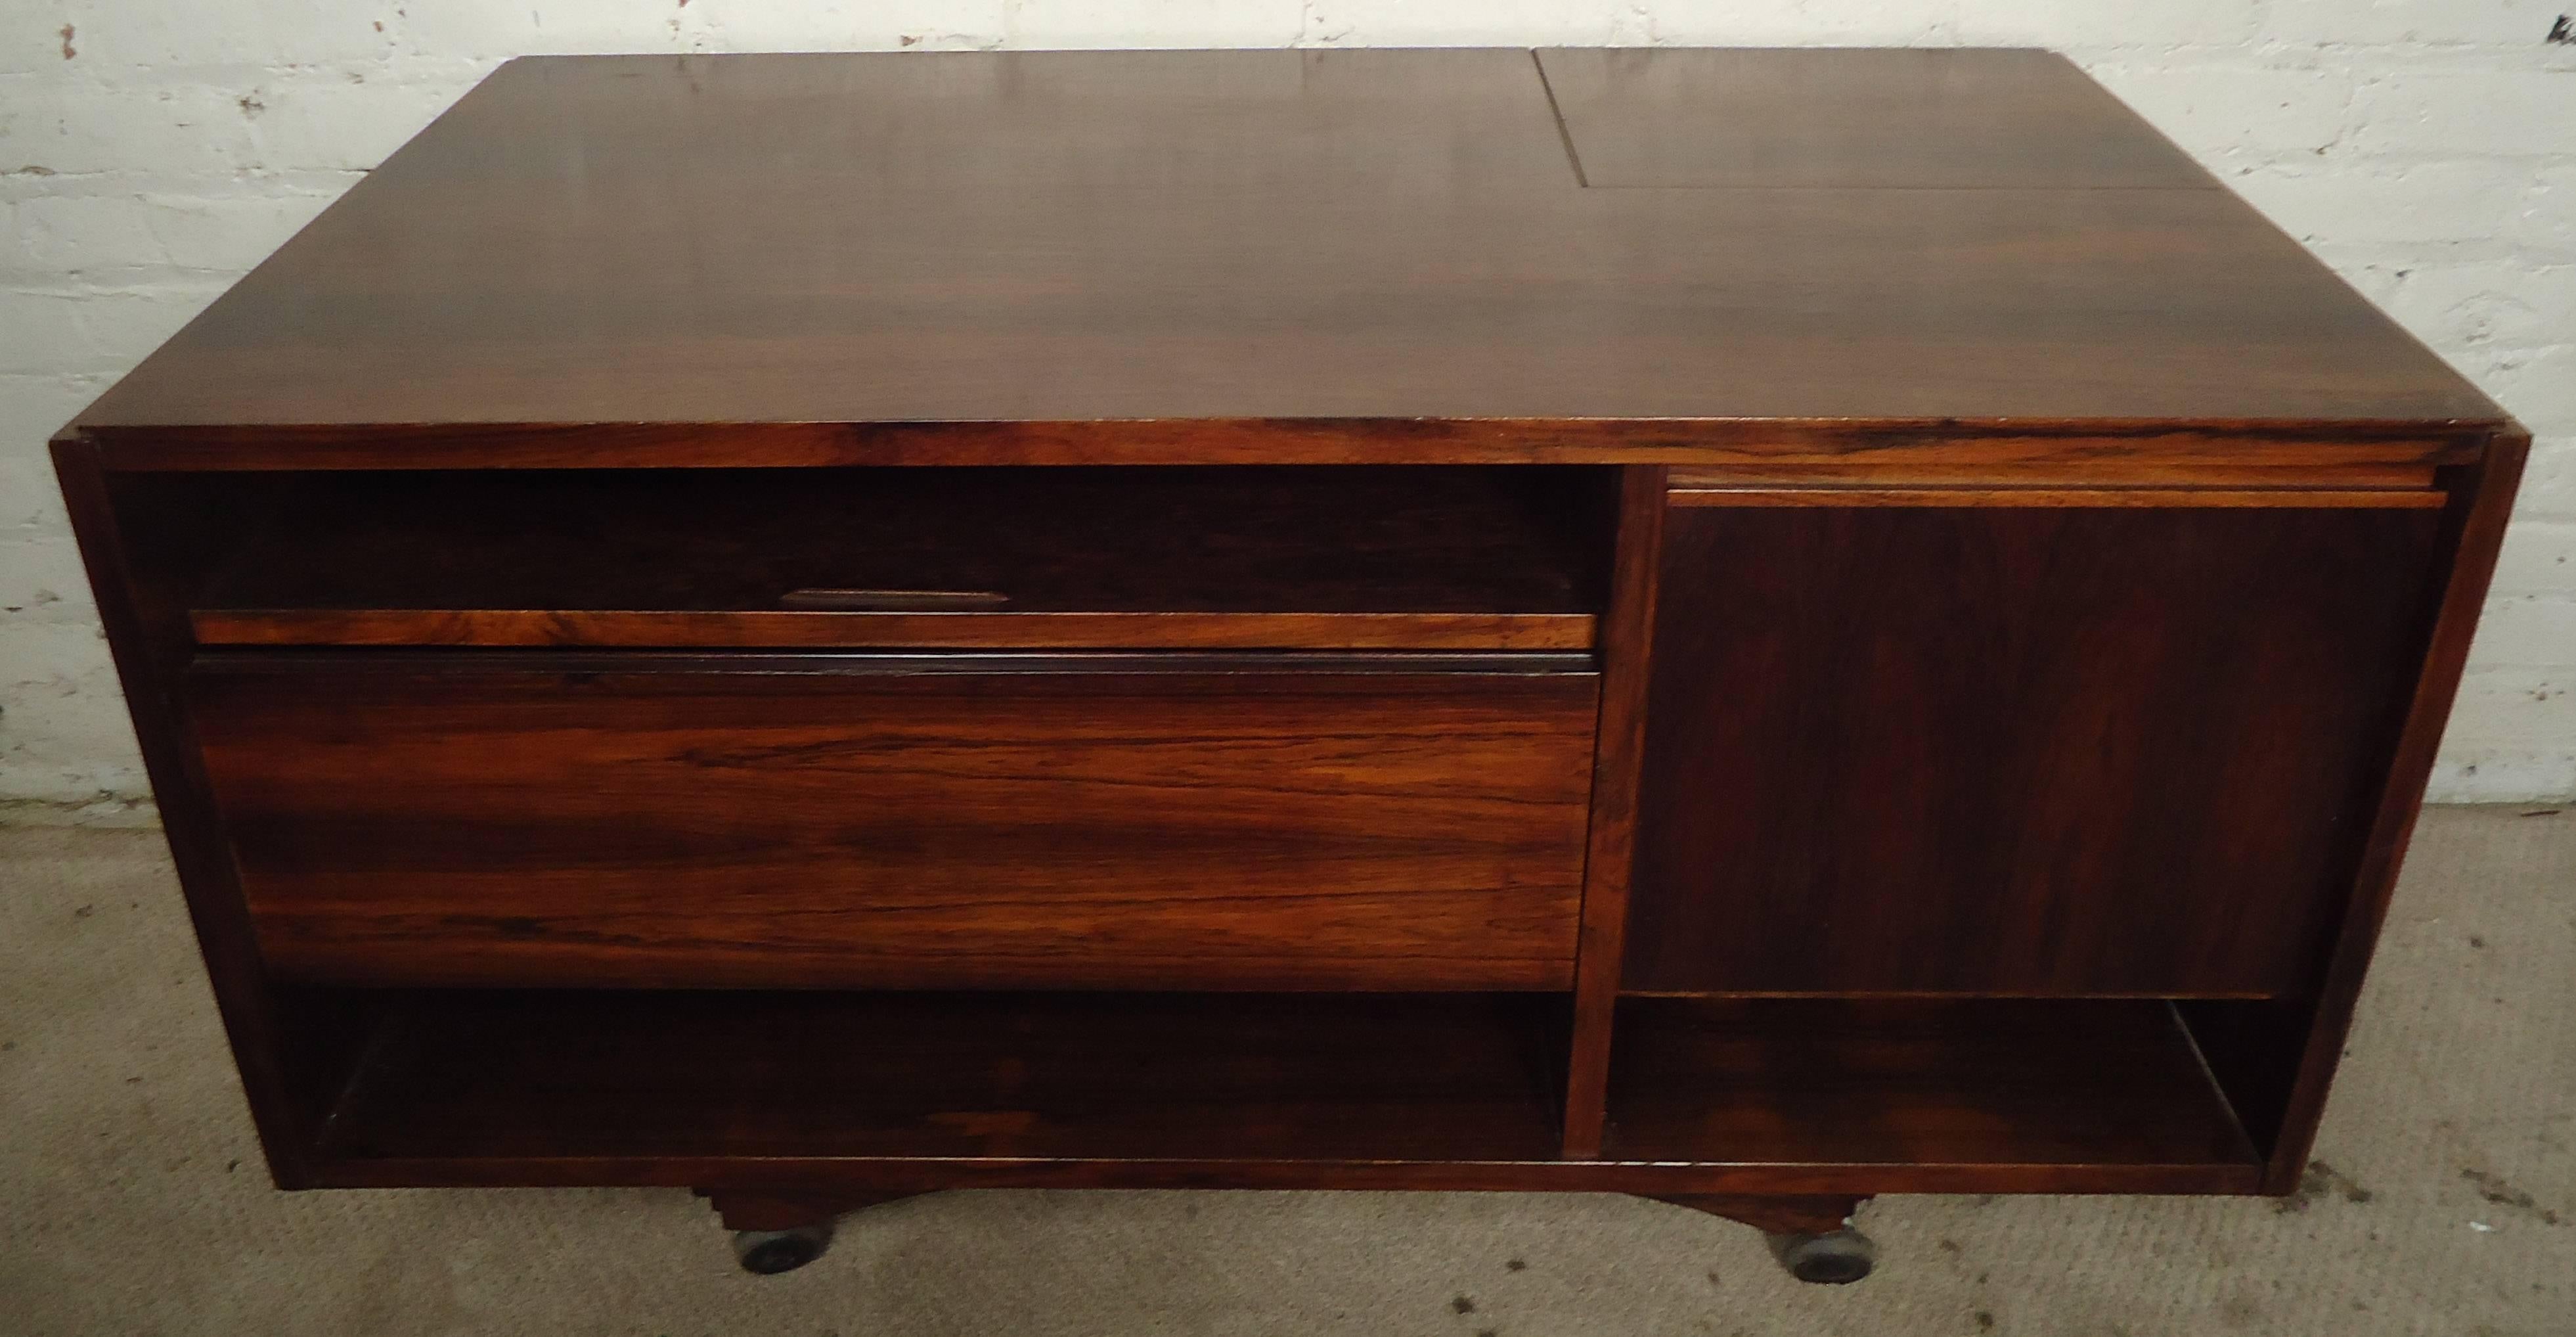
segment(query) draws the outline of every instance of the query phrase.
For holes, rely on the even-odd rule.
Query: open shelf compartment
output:
[[[542,1162],[837,1158],[1384,1161],[1543,1161],[1556,1155],[1566,1004],[1561,994],[858,993],[854,992],[348,991],[348,1005],[382,1012],[326,1125],[319,1159],[362,1182],[367,1162],[467,1162],[496,1183],[535,1177]]]
[[[1576,467],[846,468],[575,471],[391,471],[234,475],[241,521],[192,602],[192,626],[200,645],[765,646],[1267,649],[1580,650],[1593,646],[1610,544],[1609,471]]]
[[[1599,1161],[1564,1160],[1559,1149],[1568,1012],[1564,994],[863,993],[859,992],[321,990],[316,1005],[361,1016],[312,1157],[316,1183],[692,1183],[764,1166],[778,1175],[857,1174],[867,1182],[1202,1186],[1384,1186],[1401,1167],[1444,1167],[1447,1187],[1692,1192],[2253,1192],[2261,1162],[2167,1003],[2150,1000],[1809,1001],[1652,998],[1623,1000],[1610,1100],[1611,1142]]]
[[[1974,1189],[1971,1181],[1940,1179],[1942,1170],[2013,1167],[2020,1180],[1988,1186],[2104,1192],[2194,1187],[2209,1191],[2251,1191],[2261,1161],[2170,1002],[2153,999],[1902,999],[1846,1000],[1657,996],[1624,998],[1618,1003],[1609,1094],[1608,1157],[1623,1161],[1905,1167],[1928,1188]]]

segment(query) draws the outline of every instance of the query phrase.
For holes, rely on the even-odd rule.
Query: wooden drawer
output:
[[[265,962],[282,977],[351,984],[726,987],[1349,989],[1559,989],[1571,984],[1597,685],[1583,656],[1004,656],[603,657],[309,654],[208,656],[189,675],[192,715]]]

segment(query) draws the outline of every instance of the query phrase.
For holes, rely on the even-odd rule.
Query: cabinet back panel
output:
[[[2307,988],[2357,856],[2377,781],[2421,655],[2441,514],[2407,509],[1811,507],[1678,507],[1669,512],[1625,988],[1643,992],[2267,995]]]

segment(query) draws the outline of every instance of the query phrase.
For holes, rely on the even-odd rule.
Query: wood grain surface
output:
[[[1642,463],[1763,470],[1779,466],[2007,469],[2077,486],[2168,470],[2256,470],[2274,486],[2336,486],[2357,468],[2458,465],[2476,462],[2490,428],[2477,420],[2359,419],[2098,420],[2076,415],[2050,418],[1392,419],[1312,418],[852,423],[321,424],[297,426],[81,427],[109,469],[124,472],[406,471],[432,468],[595,469],[890,466],[1592,465]]]
[[[2242,1031],[2215,1024],[2198,1031],[2213,1068],[2260,1130],[2267,1155],[2264,1190],[2276,1194],[2294,1193],[2302,1179],[2364,982],[2467,661],[2531,448],[2530,434],[2518,426],[2498,435],[2478,464],[2455,472],[2452,509],[2444,519],[2441,599],[2417,673],[2409,682],[2403,727],[2385,766],[2361,842],[2359,861],[2312,1008],[2273,1009]]]
[[[1609,1160],[1871,1161],[1908,1166],[1992,1163],[2210,1167],[2252,1180],[2257,1158],[2168,1004],[2160,1001],[1921,1001],[1630,999],[1622,1001],[1612,1087]]]
[[[331,1153],[352,1158],[431,1156],[808,1156],[964,1159],[1544,1159],[1552,1154],[1560,999],[1540,995],[848,994],[503,993],[444,1000],[425,994],[393,1022],[336,1121]]]
[[[1858,1196],[1881,1192],[2247,1192],[2258,1167],[2163,1003],[1865,1007],[1628,1001],[1637,1041],[1621,1054],[1616,1141],[1605,1161],[1557,1160],[1555,1118],[1564,1051],[1564,999],[1542,995],[951,994],[480,992],[406,995],[368,1049],[315,1159],[330,1184],[675,1184],[873,1196],[959,1187],[1380,1188]]]
[[[1114,612],[937,613],[761,612],[480,609],[250,609],[199,610],[190,617],[195,640],[206,646],[587,647],[710,648],[872,647],[1037,649],[1580,650],[1594,645],[1596,619],[1590,614]]]
[[[199,643],[254,645],[1115,647],[1193,649],[1588,649],[1608,567],[1609,470],[1548,468],[1244,468],[532,470],[233,474],[201,485],[203,505],[235,512],[235,532],[203,555],[192,625]]]
[[[1641,50],[1545,49],[1536,53],[1585,183],[1591,187],[1951,189],[2002,188],[2124,188],[2217,189],[2219,183],[2064,56],[2041,50],[1810,49],[1672,48]]]
[[[926,675],[853,657],[795,673],[661,671],[640,659],[580,672],[544,665],[440,670],[394,660],[198,668],[189,681],[201,748],[266,964],[285,978],[362,984],[820,987],[1567,988],[1572,974],[1596,691],[1592,674],[1409,673],[1399,657],[1372,674],[1126,667]]]
[[[1572,424],[1648,424],[1687,441],[1690,421],[2495,423],[2500,411],[2246,205],[2192,173],[2154,132],[2048,57],[1976,50],[1897,59],[1934,72],[1891,82],[1880,55],[1666,52],[1547,57],[1573,87],[1575,60],[1598,62],[1572,129],[1587,161],[1673,162],[1671,145],[1747,142],[1727,88],[1782,102],[1763,132],[1798,139],[1832,187],[1583,188],[1530,51],[1327,50],[529,58],[504,66],[198,318],[80,419],[112,452],[186,449],[190,433],[277,428],[215,445],[326,463],[398,426],[431,433],[412,458],[451,457],[470,442],[441,427],[623,433],[640,424],[928,426],[930,459],[963,459],[995,422],[1045,424],[1097,461],[1128,459],[1116,421],[1228,423],[1189,435],[1183,458],[1292,460],[1300,448],[1395,459],[1418,435],[1358,433],[1331,447],[1292,421],[1501,424],[1501,447]],[[1979,164],[1988,188],[1924,188],[1924,178]],[[1727,81],[1698,74],[1709,59],[1733,61]]]
[[[1600,1153],[1615,1009],[1622,978],[1637,834],[1640,778],[1649,722],[1647,713],[1667,502],[1667,471],[1653,466],[1632,466],[1622,471],[1614,562],[1593,777],[1584,894],[1573,1007],[1563,1151],[1570,1158],[1591,1158]]]
[[[2358,850],[2358,836],[2419,661],[2436,578],[2440,513],[2428,510],[1871,508],[1677,508],[1668,520],[1626,989],[1806,993],[2272,994],[2311,988]]]
[[[1689,507],[1893,507],[1938,508],[1983,507],[2094,509],[2123,508],[2182,509],[2194,508],[2323,509],[2442,509],[2447,503],[2446,494],[2435,488],[2350,490],[2280,488],[2256,490],[2209,488],[2054,488],[2043,486],[1942,487],[1854,486],[1835,488],[1716,485],[1673,490],[1670,504]]]
[[[280,1185],[655,1184],[708,1188],[744,1221],[961,1186],[1511,1189],[1638,1192],[1782,1223],[1881,1192],[2285,1192],[2295,1186],[2474,623],[2527,441],[2497,407],[2066,62],[2037,52],[1298,51],[530,58],[505,65],[143,363],[55,440],[55,455],[250,1104]]]
[[[843,589],[990,592],[1010,612],[1264,613],[1584,613],[1598,610],[1607,573],[1607,470],[1540,468],[1244,468],[705,469],[342,472],[212,480],[206,502],[243,508],[236,548],[211,562],[199,608],[781,611],[802,590]]]

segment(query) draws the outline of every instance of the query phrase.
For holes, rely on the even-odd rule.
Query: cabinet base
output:
[[[1875,1244],[1849,1225],[1864,1197],[1818,1195],[1638,1195],[1750,1225],[1763,1231],[1774,1255],[1795,1278],[1812,1283],[1837,1284],[1857,1281],[1868,1275],[1875,1262]],[[862,1195],[697,1188],[733,1236],[737,1260],[745,1270],[764,1275],[793,1270],[819,1257],[828,1245],[835,1220],[842,1215],[918,1194]]]
[[[692,1190],[716,1212],[725,1228],[739,1232],[784,1232],[829,1226],[838,1216],[918,1194],[867,1195],[819,1193],[807,1194],[701,1188]]]

